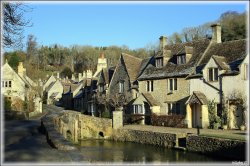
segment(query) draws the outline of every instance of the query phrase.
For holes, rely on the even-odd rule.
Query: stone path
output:
[[[73,151],[66,151],[60,150],[53,148],[47,143],[46,136],[40,132],[40,123],[41,125],[40,118],[42,117],[37,117],[33,120],[19,120],[5,121],[3,128],[4,128],[3,135],[4,133],[3,142],[3,164],[19,164],[20,162],[31,163],[35,163],[37,162],[47,164],[59,163],[63,162],[64,164],[68,162],[72,163],[73,162],[77,162],[82,160],[80,155]],[[59,111],[64,108],[54,108],[54,106],[45,106],[44,109],[46,111]]]

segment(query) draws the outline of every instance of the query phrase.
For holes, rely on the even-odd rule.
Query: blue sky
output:
[[[124,3],[102,2],[77,3],[65,2],[53,2],[55,3],[44,2],[40,3],[28,2],[28,5],[32,7],[33,11],[26,14],[26,17],[31,19],[34,25],[25,29],[24,35],[32,34],[36,36],[37,40],[40,45],[51,45],[56,43],[65,46],[70,46],[75,44],[80,45],[105,46],[116,45],[120,46],[125,45],[132,49],[141,48],[151,44],[157,43],[159,36],[164,35],[168,36],[175,32],[181,32],[182,28],[201,25],[203,23],[217,20],[221,14],[227,11],[236,11],[241,13],[247,10],[246,2],[240,2],[202,3],[178,2],[174,3],[166,2],[154,2],[134,3],[128,2]]]

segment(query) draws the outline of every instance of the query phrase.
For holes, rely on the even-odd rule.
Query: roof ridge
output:
[[[129,56],[139,60],[142,60],[142,58],[137,57],[126,53],[122,53],[122,56],[126,55],[124,56]]]

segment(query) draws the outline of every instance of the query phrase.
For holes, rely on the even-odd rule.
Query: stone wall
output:
[[[116,141],[126,141],[144,144],[149,144],[158,146],[162,146],[170,148],[175,147],[178,143],[178,136],[175,134],[168,133],[164,133],[148,131],[144,131],[125,129],[119,129],[115,131],[114,130],[113,139]]]
[[[199,152],[201,153],[208,154],[220,157],[225,157],[236,160],[246,160],[246,142],[237,140],[224,139],[220,138],[214,138],[202,136],[192,135],[188,135],[187,138],[186,142],[186,146],[189,151]]]

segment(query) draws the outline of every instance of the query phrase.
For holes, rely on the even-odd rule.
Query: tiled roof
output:
[[[142,93],[142,94],[151,106],[161,106],[161,103],[156,100],[150,93]]]
[[[83,96],[83,91],[81,90],[79,90],[77,94],[76,94],[74,98],[82,98]]]
[[[198,91],[194,91],[193,94],[194,95],[198,98],[201,103],[201,104],[206,105],[208,102],[206,96],[202,93]]]
[[[143,59],[138,58],[128,54],[122,53],[122,55],[121,55],[126,67],[126,69],[130,78],[130,82],[134,82],[137,78],[140,68],[142,60]]]
[[[63,94],[66,94],[70,92],[70,84],[68,83],[62,83],[63,87]]]
[[[47,92],[51,89],[56,82],[57,81],[50,83],[50,85],[44,90]]]
[[[229,68],[229,67],[226,62],[226,58],[225,57],[213,55],[212,57],[219,67],[224,70],[228,70]]]
[[[190,42],[183,43],[172,45],[167,45],[165,46],[165,50],[171,50],[171,57],[168,63],[164,67],[160,68],[156,68],[152,63],[147,66],[146,68],[138,78],[140,80],[152,79],[159,78],[175,77],[182,76],[186,76],[192,72],[193,67],[197,64],[203,53],[209,45],[210,41],[209,39],[200,39],[202,40],[198,40]],[[175,63],[176,59],[176,55],[183,54],[185,50],[185,46],[189,46],[193,47],[193,52],[192,56],[189,61],[185,64],[178,65]],[[158,52],[155,57],[157,57],[162,56],[162,52]]]
[[[205,95],[201,92],[197,91],[193,91],[193,94],[191,95],[190,96],[186,103],[186,104],[189,103],[189,104],[192,103],[198,103],[203,105],[207,105],[208,103],[208,101]]]
[[[247,53],[247,42],[244,38],[240,40],[229,41],[221,43],[216,43],[212,44],[210,48],[206,53],[200,64],[204,64],[208,62],[212,55],[222,56],[225,57],[226,64],[240,59],[244,59]]]
[[[209,60],[212,57],[220,67],[226,71],[223,75],[227,75],[237,74],[239,70],[239,66],[246,56],[247,54],[247,50],[246,45],[247,47],[247,42],[244,38],[240,40],[228,41],[229,42],[220,43],[216,43],[212,44],[209,50],[204,54],[202,59],[200,65],[196,67],[196,73],[201,73],[202,69],[206,66],[205,65]]]
[[[138,73],[138,77],[139,77],[147,66],[150,62],[153,63],[152,61],[155,59],[152,57],[148,57],[150,58],[143,59],[141,63],[139,72]]]

